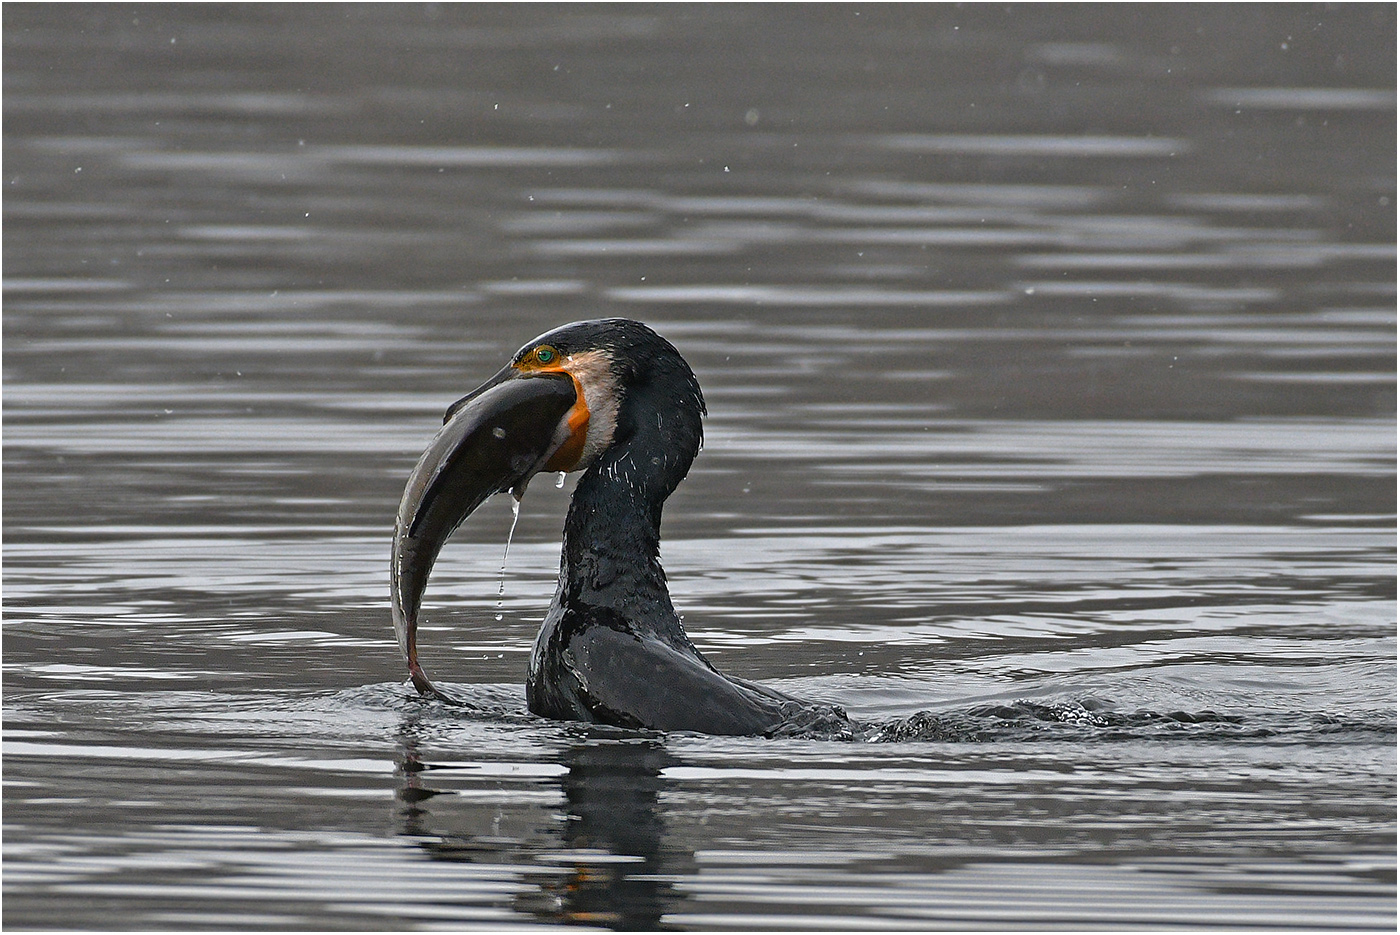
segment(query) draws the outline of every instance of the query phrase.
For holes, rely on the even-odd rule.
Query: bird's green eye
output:
[[[535,348],[534,355],[535,359],[539,364],[546,365],[553,363],[557,356],[557,351],[551,347],[546,345]]]

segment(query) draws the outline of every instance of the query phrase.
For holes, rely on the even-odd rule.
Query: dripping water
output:
[[[566,478],[566,472],[560,471],[555,486],[558,489],[562,489],[564,486]]]
[[[511,500],[513,517],[503,553],[495,617],[500,622],[503,618],[503,608],[506,570],[510,547],[520,514],[520,499],[512,496]]]

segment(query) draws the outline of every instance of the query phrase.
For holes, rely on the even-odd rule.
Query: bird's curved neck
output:
[[[615,612],[620,620],[676,643],[690,646],[671,602],[659,556],[662,506],[675,485],[666,475],[668,459],[650,453],[659,450],[647,438],[635,438],[609,449],[579,478],[565,522],[558,600],[568,607],[604,608]]]
[[[567,569],[566,581],[576,585],[574,596],[587,599],[586,604],[605,605],[625,595],[666,593],[664,576],[659,563],[660,518],[662,499],[653,502],[635,476],[636,467],[627,456],[602,459],[585,472],[575,490],[564,526],[563,560]]]

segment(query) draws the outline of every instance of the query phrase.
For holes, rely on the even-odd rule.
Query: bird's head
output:
[[[425,692],[431,688],[417,661],[415,631],[419,605],[432,565],[446,540],[462,521],[493,494],[511,490],[518,499],[535,473],[581,471],[624,453],[633,460],[625,476],[645,487],[644,496],[660,504],[688,470],[701,442],[700,418],[705,409],[702,393],[689,366],[671,344],[641,323],[623,318],[570,323],[539,336],[521,347],[498,373],[447,409],[443,425],[412,471],[397,514],[391,569],[391,591],[395,629],[416,687]]]

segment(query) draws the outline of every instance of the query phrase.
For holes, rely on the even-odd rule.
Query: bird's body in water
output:
[[[453,529],[491,494],[510,490],[518,497],[538,471],[581,471],[565,521],[558,588],[531,655],[526,697],[531,712],[549,718],[597,722],[626,727],[741,735],[842,731],[848,724],[840,708],[801,701],[770,688],[719,673],[691,643],[672,604],[658,555],[663,504],[687,473],[701,445],[704,399],[693,372],[675,348],[645,325],[623,318],[566,324],[526,344],[495,377],[448,409],[445,423],[411,475],[397,519],[391,577],[395,627],[415,685],[423,693],[435,693],[417,658],[416,629],[419,604],[434,558]]]

